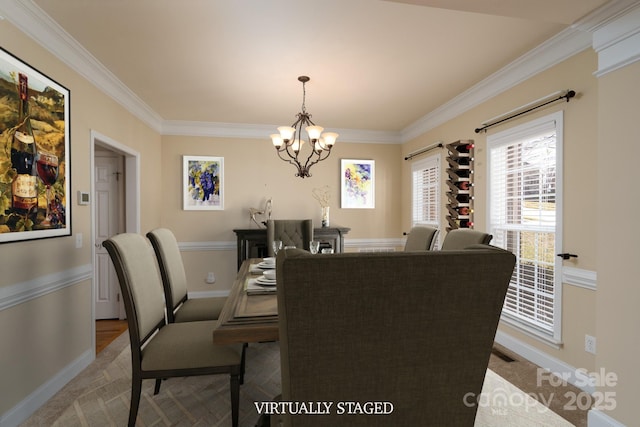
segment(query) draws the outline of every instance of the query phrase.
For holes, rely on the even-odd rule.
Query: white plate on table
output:
[[[258,269],[259,268],[264,269],[274,269],[276,268],[276,264],[274,263],[266,263],[263,261],[257,264]]]
[[[263,286],[276,286],[276,280],[270,280],[264,277],[265,276],[261,276],[256,279],[256,283]]]

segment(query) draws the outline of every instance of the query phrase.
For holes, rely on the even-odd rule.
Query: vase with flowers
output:
[[[318,201],[321,207],[321,223],[323,228],[329,227],[330,222],[329,218],[330,208],[329,204],[330,196],[330,190],[329,186],[325,186],[321,188],[313,188],[312,193],[313,197]]]

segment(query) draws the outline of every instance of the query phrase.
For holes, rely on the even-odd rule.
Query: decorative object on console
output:
[[[330,223],[329,216],[330,208],[329,204],[330,194],[330,186],[325,186],[321,188],[313,188],[312,193],[313,197],[318,201],[321,207],[321,221],[322,227],[329,227]]]
[[[363,160],[341,159],[341,208],[367,208],[371,209],[375,208],[375,194],[374,175],[375,162],[372,160]]]
[[[303,99],[301,112],[296,115],[297,119],[290,127],[284,126],[278,127],[279,134],[271,134],[272,142],[277,151],[279,157],[283,160],[294,165],[297,169],[295,176],[303,178],[307,177],[311,177],[309,170],[315,164],[329,157],[332,148],[336,141],[338,134],[333,132],[328,132],[322,133],[324,128],[315,125],[311,120],[311,115],[306,110],[305,101],[306,95],[305,84],[311,79],[307,76],[299,76],[298,79],[303,85]],[[305,141],[302,138],[302,132],[303,126],[307,133],[310,149],[310,153],[301,155],[302,147]],[[286,152],[286,157],[282,155]]]
[[[260,228],[266,227],[266,221],[271,219],[272,209],[272,198],[268,198],[265,204],[264,208],[261,210],[257,208],[249,208],[250,220],[254,223]],[[256,220],[256,216],[261,215],[265,216],[265,220],[260,223]]]

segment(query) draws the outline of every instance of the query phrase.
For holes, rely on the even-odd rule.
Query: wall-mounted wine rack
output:
[[[448,152],[447,160],[448,164],[447,173],[448,177],[447,184],[449,188],[447,194],[448,203],[447,208],[448,212],[447,217],[448,224],[447,231],[460,228],[473,228],[473,174],[474,152],[474,140],[459,140],[446,145]]]

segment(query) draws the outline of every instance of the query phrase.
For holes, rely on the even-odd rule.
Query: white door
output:
[[[105,319],[124,318],[123,306],[121,302],[119,285],[116,273],[106,249],[102,245],[103,241],[120,232],[122,223],[121,198],[124,178],[123,173],[123,161],[122,156],[112,153],[97,152],[95,158],[95,209],[96,215],[95,222],[95,262],[96,270],[95,275],[96,285],[95,300],[96,320]]]

